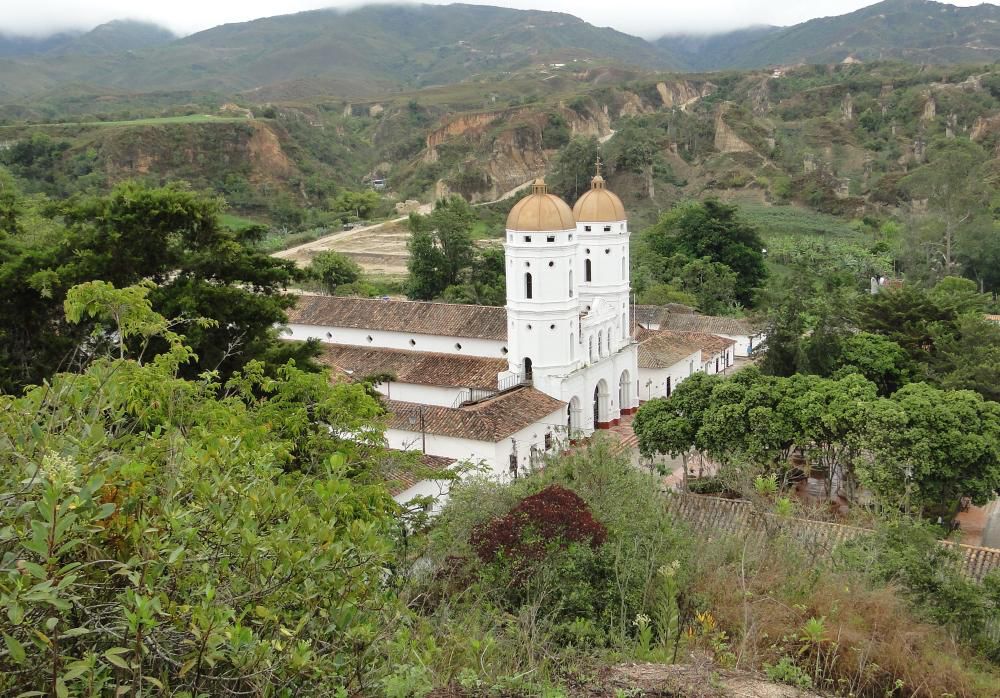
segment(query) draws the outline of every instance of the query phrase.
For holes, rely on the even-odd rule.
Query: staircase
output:
[[[524,379],[520,374],[514,374],[498,382],[498,389],[470,388],[463,388],[459,393],[453,403],[451,408],[457,408],[464,405],[476,403],[493,397],[509,390],[523,386],[530,386],[533,382],[529,379]]]

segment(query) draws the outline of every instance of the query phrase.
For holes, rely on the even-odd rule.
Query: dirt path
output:
[[[334,233],[310,242],[273,253],[274,257],[291,260],[301,267],[308,266],[314,256],[328,250],[335,250],[346,255],[359,264],[366,273],[374,275],[400,278],[406,276],[408,256],[406,246],[409,236],[407,225],[408,216],[403,216],[385,222]],[[497,199],[487,202],[479,202],[473,206],[483,206],[499,202],[517,195],[530,185],[529,181],[504,193]],[[433,204],[422,204],[416,212],[425,215],[433,211]]]
[[[307,266],[315,255],[328,250],[335,250],[343,253],[357,261],[367,273],[392,276],[406,275],[406,241],[409,235],[406,223],[408,216],[403,216],[385,222],[335,233],[304,244],[274,253],[275,257],[294,261],[299,266]],[[418,209],[417,213],[426,214],[432,210],[434,204],[424,204]]]

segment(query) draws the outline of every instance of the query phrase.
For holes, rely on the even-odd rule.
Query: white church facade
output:
[[[509,213],[504,240],[507,296],[505,307],[304,295],[290,313],[286,333],[292,340],[318,339],[325,347],[320,359],[336,374],[351,380],[373,379],[389,411],[386,438],[390,449],[420,451],[432,462],[470,461],[483,464],[496,474],[505,476],[528,472],[542,454],[565,448],[568,442],[611,427],[638,408],[640,398],[664,396],[687,375],[719,364],[706,353],[706,338],[638,328],[630,311],[629,232],[625,208],[599,175],[572,209],[538,180]],[[425,480],[395,494],[400,501],[432,489]],[[632,329],[644,334],[641,346]]]

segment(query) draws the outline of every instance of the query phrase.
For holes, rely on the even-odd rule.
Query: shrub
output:
[[[586,503],[575,493],[558,485],[550,485],[540,492],[525,498],[506,515],[474,528],[470,542],[483,562],[493,562],[498,556],[515,563],[522,561],[538,562],[555,548],[565,548],[571,543],[586,543],[595,548],[603,544],[608,536],[605,527],[593,517]]]

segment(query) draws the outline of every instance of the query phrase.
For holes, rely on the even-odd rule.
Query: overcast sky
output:
[[[479,4],[568,12],[598,26],[609,26],[636,35],[654,37],[673,32],[712,32],[759,24],[789,25],[814,17],[842,14],[874,3],[870,0],[663,0],[494,0],[483,2],[465,0]],[[0,0],[0,33],[44,35],[67,29],[88,29],[112,19],[129,18],[153,21],[181,34],[188,34],[221,24],[326,7],[355,7],[368,3],[353,0]],[[966,6],[980,4],[979,0],[956,0],[950,4]]]

